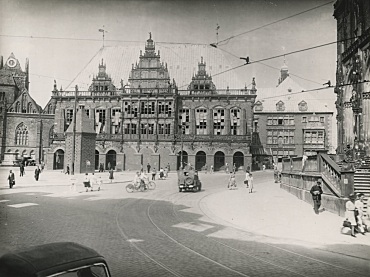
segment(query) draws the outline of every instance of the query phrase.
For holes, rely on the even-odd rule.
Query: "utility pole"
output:
[[[75,148],[76,130],[76,122],[77,104],[77,99],[78,87],[76,84],[75,89],[75,99],[73,117],[73,128],[72,145],[72,158],[71,175],[74,175],[75,167]]]
[[[186,126],[182,126],[181,129],[181,146],[180,161],[180,166],[182,170],[183,168],[183,138],[185,127]]]

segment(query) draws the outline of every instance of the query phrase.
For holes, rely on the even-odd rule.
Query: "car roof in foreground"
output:
[[[93,249],[84,246],[73,242],[56,242],[58,243],[53,243],[36,246],[23,250],[19,250],[8,253],[0,257],[0,276],[47,276],[47,275],[59,272],[64,269],[79,267],[94,263],[103,262],[105,261],[103,257]]]

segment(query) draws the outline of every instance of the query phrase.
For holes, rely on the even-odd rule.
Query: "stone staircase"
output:
[[[360,166],[356,168],[356,171],[354,175],[354,192],[357,193],[364,193],[365,197],[365,212],[366,210],[366,205],[367,201],[370,201],[370,157],[364,157]]]

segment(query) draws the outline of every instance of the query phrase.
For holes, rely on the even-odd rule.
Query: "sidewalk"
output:
[[[70,191],[68,190],[73,182],[78,183],[76,191],[86,191],[82,183],[85,177],[85,174],[68,175],[60,171],[44,171],[40,174],[39,181],[34,180],[34,171],[36,167],[30,166],[25,168],[25,175],[22,177],[19,176],[19,168],[15,167],[0,167],[0,195],[18,192],[26,192],[32,188],[32,192],[42,192],[53,193]],[[130,172],[114,172],[114,179],[112,180],[112,184],[125,183],[133,180],[135,173],[134,171]],[[15,173],[16,184],[13,189],[9,189],[7,178],[10,169]],[[108,172],[97,173],[94,173],[97,178],[101,176],[104,185],[105,184],[111,183]],[[89,173],[89,177],[91,178],[93,174]]]
[[[370,246],[370,232],[365,235],[357,234],[357,238],[350,237],[350,228],[342,228],[342,223],[344,218],[338,216],[330,212],[323,211],[318,215],[315,214],[311,205],[305,202],[300,200],[293,195],[281,189],[278,183],[274,183],[272,172],[268,173],[271,177],[266,176],[266,172],[254,172],[254,193],[249,193],[245,186],[240,187],[236,190],[225,190],[208,196],[204,198],[201,204],[208,215],[213,219],[221,223],[260,235],[262,240],[274,243],[282,243],[281,239],[287,243],[303,245],[309,247],[326,247],[340,244],[357,245],[360,247],[365,245]],[[368,259],[368,253],[358,253],[354,250],[356,256],[361,255]],[[369,222],[366,223],[370,226]]]

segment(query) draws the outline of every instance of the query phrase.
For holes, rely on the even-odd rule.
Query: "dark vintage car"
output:
[[[178,173],[178,180],[179,192],[191,190],[192,191],[200,191],[202,185],[200,180],[199,179],[198,172],[195,170],[189,169],[185,169],[183,170],[179,170]]]
[[[0,257],[0,276],[5,277],[12,277],[16,276],[29,277],[59,276],[62,277],[107,277],[111,276],[108,266],[104,258],[94,250],[79,244],[71,242],[57,242],[33,247],[8,253]]]
[[[20,159],[16,159],[18,160],[13,161],[13,165],[16,166],[20,166],[20,164],[23,164],[25,166],[34,166],[36,165],[36,161],[30,157],[23,157]]]

